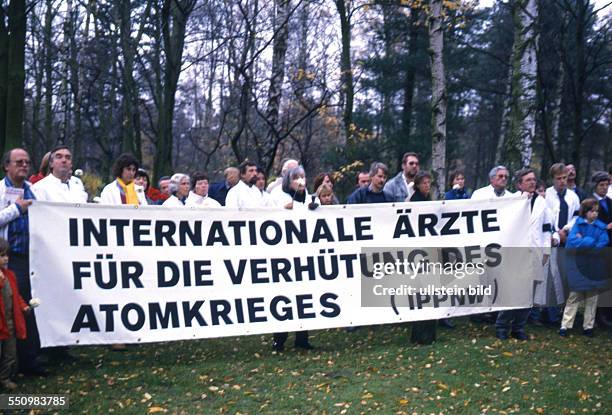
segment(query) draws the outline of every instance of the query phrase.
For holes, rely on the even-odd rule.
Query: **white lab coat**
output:
[[[227,194],[225,206],[229,208],[256,208],[262,206],[263,201],[261,193],[257,187],[253,186],[249,186],[241,180],[237,184],[230,189]]]
[[[106,185],[102,191],[100,197],[99,204],[114,205],[122,205],[121,196],[119,186],[117,180],[114,181]],[[144,187],[135,185],[136,194],[140,205],[147,205],[146,197],[144,191]]]
[[[478,189],[474,191],[471,197],[472,200],[479,200],[494,199],[499,197],[504,198],[518,196],[514,193],[513,193],[506,189],[504,193],[500,196],[497,196],[494,189],[492,185],[488,185],[488,186]]]
[[[75,176],[71,176],[67,182],[65,183],[52,174],[50,174],[39,181],[32,186],[32,190],[38,200],[42,201],[57,202],[80,203],[87,203],[88,196],[81,180]]]
[[[202,208],[214,208],[221,207],[220,203],[213,199],[207,195],[205,196],[201,196],[197,194],[192,191],[191,190],[185,202],[185,206],[195,207]]]

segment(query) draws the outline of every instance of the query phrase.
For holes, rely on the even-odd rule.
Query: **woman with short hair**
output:
[[[181,207],[185,206],[186,201],[189,194],[191,183],[190,178],[188,175],[180,173],[175,173],[170,179],[169,187],[169,191],[171,196],[161,205],[167,207]]]

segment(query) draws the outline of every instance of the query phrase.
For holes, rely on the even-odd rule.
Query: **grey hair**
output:
[[[506,167],[502,165],[498,165],[491,169],[489,173],[489,179],[491,179],[496,176],[497,172],[500,170],[505,170],[509,172],[509,169]]]
[[[387,177],[388,175],[388,168],[384,163],[380,162],[373,162],[371,165],[369,172],[369,176],[372,177],[376,175],[378,171],[378,170],[382,170]]]
[[[299,165],[299,163],[297,160],[293,159],[288,159],[283,162],[281,170],[281,175],[282,175],[288,170],[288,166],[290,163]]]
[[[283,174],[282,179],[282,189],[285,193],[289,192],[291,188],[291,184],[292,180],[299,176],[304,175],[305,177],[305,172],[302,166],[298,166],[293,168],[289,169]]]
[[[174,195],[174,194],[178,191],[180,183],[184,178],[187,178],[190,182],[190,178],[188,175],[180,173],[175,173],[175,174],[171,176],[169,184],[169,192]]]

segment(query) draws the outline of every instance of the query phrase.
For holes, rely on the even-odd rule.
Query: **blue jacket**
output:
[[[591,225],[583,217],[578,217],[570,232],[566,245],[567,248],[602,248],[608,245],[609,241],[605,224],[599,220],[595,220]],[[577,237],[579,233],[582,237]]]
[[[404,171],[400,171],[397,175],[386,183],[384,187],[384,191],[390,195],[394,199],[391,201],[399,202],[403,202],[407,199],[408,195],[403,175],[404,175]]]
[[[471,194],[467,192],[465,188],[457,190],[452,189],[446,192],[445,195],[445,200],[470,199],[471,195]]]
[[[608,237],[605,224],[597,219],[590,225],[584,218],[578,217],[570,232],[566,245],[566,249],[561,250],[564,256],[566,267],[568,283],[570,290],[579,292],[597,290],[605,287],[610,277],[607,273],[606,260],[608,249],[600,249],[607,246],[608,242]]]

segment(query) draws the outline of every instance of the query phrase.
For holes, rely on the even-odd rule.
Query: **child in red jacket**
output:
[[[18,387],[10,378],[11,372],[17,361],[16,344],[16,339],[26,339],[26,327],[24,314],[29,312],[30,308],[21,297],[19,293],[15,276],[13,272],[7,268],[9,257],[9,251],[10,247],[6,240],[0,238],[0,384],[4,389],[13,390]]]

